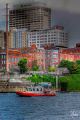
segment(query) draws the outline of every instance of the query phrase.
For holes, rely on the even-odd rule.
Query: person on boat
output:
[[[45,91],[44,89],[44,93],[47,93],[46,89]]]

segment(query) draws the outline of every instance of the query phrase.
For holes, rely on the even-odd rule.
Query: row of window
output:
[[[20,58],[14,58],[16,59],[12,58],[9,57],[8,59],[8,63],[9,62],[15,63],[13,62],[17,63],[17,59],[19,63]]]

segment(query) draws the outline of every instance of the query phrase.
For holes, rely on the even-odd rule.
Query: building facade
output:
[[[13,5],[13,10],[10,10],[9,13],[9,29],[14,28],[21,29],[25,28],[29,30],[30,31],[34,31],[46,29],[47,27],[51,27],[51,9],[47,7],[46,3],[40,2],[34,2],[32,3],[27,3],[23,4]]]
[[[9,47],[10,48],[16,48],[27,47],[27,29],[10,29],[9,32],[9,39],[8,37],[9,41],[9,45],[8,43]]]
[[[4,38],[4,30],[0,30],[0,47],[4,47],[3,48],[5,47],[5,42],[6,42]]]
[[[57,45],[62,45],[68,47],[69,45],[69,33],[64,31],[63,28],[64,27],[56,26],[54,27],[52,28],[54,29],[48,29],[41,31],[32,32],[28,32],[27,36],[28,34],[28,47],[32,46],[30,45],[32,44],[36,44],[36,47],[40,48],[42,44],[43,45],[53,44],[53,43]]]
[[[77,42],[76,47],[72,48],[67,48],[61,51],[63,52],[60,54],[60,60],[64,59],[67,60],[71,61],[75,61],[79,59],[80,59],[80,43],[78,43]]]

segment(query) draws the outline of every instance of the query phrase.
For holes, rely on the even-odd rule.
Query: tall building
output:
[[[51,10],[49,7],[48,9],[46,3],[40,2],[34,2],[32,3],[27,3],[29,4],[25,3],[26,4],[13,5],[13,10],[10,10],[9,13],[9,29],[14,28],[20,29],[25,28],[29,30],[30,31],[34,31],[46,29],[46,28],[51,27]]]
[[[27,47],[27,30],[25,29],[10,29],[9,34],[9,48],[16,48]]]
[[[59,26],[55,26],[51,29],[47,29],[42,31],[30,32],[28,32],[28,47],[32,46],[30,45],[32,44],[36,44],[36,47],[40,48],[42,44],[43,45],[53,44],[53,43],[57,45],[62,45],[68,47],[69,45],[68,46],[69,40],[69,33],[64,31],[63,27]]]
[[[0,30],[0,47],[5,47],[5,43],[4,36],[4,31],[2,30]]]

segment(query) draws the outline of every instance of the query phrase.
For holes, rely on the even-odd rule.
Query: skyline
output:
[[[80,41],[80,35],[79,33],[80,29],[79,24],[80,26],[80,9],[79,4],[80,6],[80,1],[78,0],[48,0],[50,1],[46,0],[30,0],[30,2],[34,1],[35,2],[39,1],[44,2],[48,3],[47,4],[51,9],[51,26],[56,26],[54,25],[63,26],[65,31],[69,32],[69,47],[75,47],[77,42],[78,44]],[[7,2],[10,3],[9,6],[10,9],[12,9],[12,5],[14,4],[25,3],[29,2],[29,0],[13,0],[15,1],[11,0],[6,0],[4,1],[5,3],[2,2],[2,0],[0,2],[0,10],[1,8],[0,16],[1,20],[0,18],[0,30],[4,30],[5,32],[6,28],[6,22],[4,22],[6,17],[4,16],[6,13],[6,9],[3,8],[6,8],[6,5],[5,5]]]

